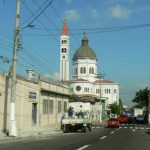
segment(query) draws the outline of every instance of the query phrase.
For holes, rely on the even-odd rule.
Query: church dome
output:
[[[77,49],[74,55],[73,60],[85,58],[96,59],[96,55],[93,49],[90,48],[88,44],[88,40],[85,32],[84,35],[84,36],[82,40],[82,44],[80,48]]]

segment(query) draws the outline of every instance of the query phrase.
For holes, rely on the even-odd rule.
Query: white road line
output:
[[[91,145],[85,145],[81,147],[75,150],[82,150],[90,146]]]
[[[128,127],[123,127],[126,129]]]
[[[134,132],[135,132],[135,129],[131,130]]]
[[[150,128],[146,128],[148,131]]]
[[[101,127],[97,127],[95,128],[99,128]]]
[[[114,134],[114,131],[113,131],[109,134]]]
[[[104,136],[100,138],[101,140],[107,137],[108,136]]]

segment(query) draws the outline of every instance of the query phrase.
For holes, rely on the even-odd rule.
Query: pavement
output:
[[[59,135],[57,134],[62,134],[64,133],[60,130],[49,130],[45,131],[39,131],[29,132],[25,132],[21,134],[16,136],[17,137],[11,136],[7,136],[6,134],[2,133],[0,133],[0,143],[14,142],[19,141],[29,140],[33,139],[46,138],[52,136]]]

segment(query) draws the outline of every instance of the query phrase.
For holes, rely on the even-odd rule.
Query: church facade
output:
[[[107,109],[109,112],[109,105],[115,103],[119,104],[119,84],[110,80],[102,79],[100,78],[98,74],[98,70],[97,66],[98,62],[97,57],[95,52],[89,45],[89,41],[86,33],[84,33],[84,35],[81,41],[81,45],[75,52],[73,58],[72,79],[68,80],[70,84],[70,90],[71,94],[79,95],[78,96],[82,102],[90,102],[95,104],[97,103],[102,106],[104,113]],[[65,36],[68,36],[67,40],[68,38],[69,40],[69,34],[67,30],[67,26],[66,22],[63,24],[66,26],[65,31],[63,26],[62,33],[65,33]],[[62,46],[60,46],[61,59],[64,57],[61,55],[64,55]],[[69,77],[69,72],[70,71],[66,72],[67,71],[62,69],[61,71],[66,73],[66,77]],[[66,51],[66,52],[69,57],[69,45],[66,45],[68,49],[68,51]],[[60,39],[62,44],[64,35],[62,35],[61,35]],[[60,74],[60,78],[63,79],[63,74]],[[62,62],[61,60],[60,66],[62,66]],[[67,68],[67,66],[63,68]]]

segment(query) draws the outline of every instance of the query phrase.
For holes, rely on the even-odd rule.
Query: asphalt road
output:
[[[85,150],[97,150],[101,149],[106,150],[150,150],[150,127],[149,127],[145,125],[122,125],[119,129],[113,128],[97,127],[93,128],[92,132],[82,133],[83,132],[71,133],[59,134],[59,135],[36,139],[32,139],[24,141],[13,142],[1,143],[0,146],[0,150]]]

